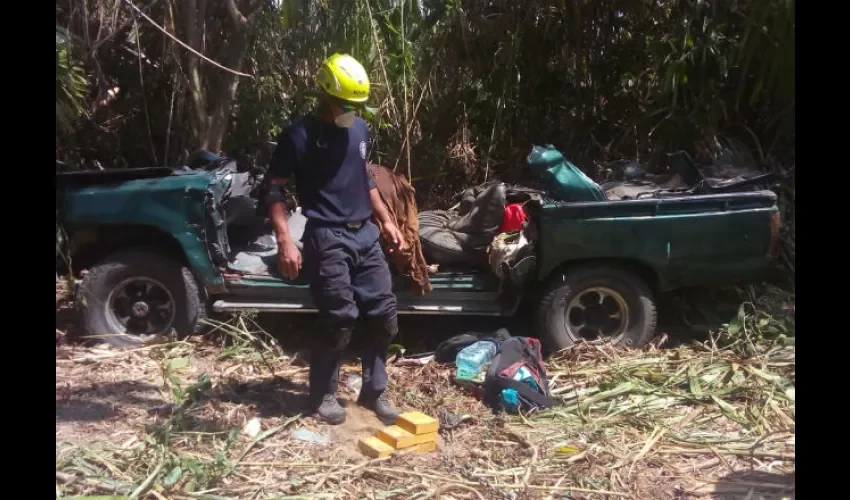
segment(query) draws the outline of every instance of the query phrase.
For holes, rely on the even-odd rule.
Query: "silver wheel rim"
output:
[[[143,340],[151,336],[167,333],[173,325],[176,313],[174,298],[167,288],[160,282],[148,277],[132,277],[122,281],[111,290],[104,305],[107,324],[112,331],[121,334],[139,337]]]
[[[608,341],[617,342],[621,340],[627,329],[629,321],[629,306],[621,294],[607,287],[593,287],[582,291],[570,300],[565,311],[565,325],[567,334],[574,343],[579,340],[594,341]]]

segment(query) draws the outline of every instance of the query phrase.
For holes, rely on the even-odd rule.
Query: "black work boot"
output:
[[[381,422],[386,425],[394,425],[401,412],[394,407],[384,391],[377,395],[361,392],[357,402],[362,406],[375,412]]]
[[[316,411],[320,418],[320,419],[329,424],[334,425],[342,424],[346,418],[346,413],[344,408],[339,403],[334,394],[327,394],[322,397],[321,402],[316,408]]]

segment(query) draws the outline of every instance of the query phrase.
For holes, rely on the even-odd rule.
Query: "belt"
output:
[[[357,221],[339,222],[330,223],[313,219],[309,219],[306,225],[317,227],[343,227],[354,230],[358,230],[362,228],[369,219],[361,220]]]

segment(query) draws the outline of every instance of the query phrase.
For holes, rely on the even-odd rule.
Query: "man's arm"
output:
[[[396,250],[401,250],[405,247],[403,237],[395,221],[390,215],[377,187],[377,185],[368,162],[365,162],[365,167],[368,180],[368,184],[371,204],[375,215],[380,222],[384,229],[385,234],[393,245],[389,250],[391,253]]]
[[[293,172],[293,166],[297,159],[294,145],[288,133],[285,132],[279,136],[277,145],[271,159],[268,172],[269,177],[266,204],[268,208],[268,214],[275,232],[279,247],[283,247],[292,241],[287,222],[287,210],[285,204],[288,184]]]
[[[281,178],[273,178],[270,180],[271,188],[269,188],[279,194],[275,199],[269,201],[268,210],[268,214],[275,232],[279,248],[285,245],[292,242],[291,234],[290,234],[287,221],[287,210],[285,204],[285,188],[289,179]]]
[[[396,250],[403,250],[405,246],[403,237],[395,221],[390,215],[388,210],[381,196],[379,190],[375,187],[370,188],[370,199],[374,212],[384,229],[385,234],[391,242],[393,246],[389,249],[391,253]]]
[[[302,262],[300,253],[293,241],[287,223],[285,203],[288,178],[294,173],[294,166],[298,160],[293,142],[288,133],[284,132],[280,137],[276,148],[269,166],[266,203],[268,207],[268,214],[276,234],[278,245],[278,267],[281,274],[292,280],[296,279],[301,269]]]
[[[370,198],[373,209],[379,221],[385,226],[389,224],[395,225],[395,221],[390,217],[389,212],[383,200],[377,187],[371,187],[370,192]]]
[[[377,187],[377,185],[368,162],[366,164],[366,171],[368,179],[368,184],[371,204],[374,212],[381,223],[385,226],[389,224],[395,225],[395,221],[390,217],[389,212],[383,200]]]

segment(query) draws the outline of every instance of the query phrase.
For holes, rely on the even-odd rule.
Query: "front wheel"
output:
[[[538,311],[538,320],[544,343],[550,351],[557,351],[571,346],[580,340],[593,341],[609,341],[619,346],[641,347],[647,344],[655,333],[657,321],[656,305],[651,291],[642,278],[629,270],[612,266],[592,266],[568,272],[550,287],[541,300]]]
[[[83,316],[82,320],[84,329],[87,333],[117,347],[132,347],[140,345],[153,336],[175,334],[180,338],[196,333],[207,313],[197,283],[189,269],[172,258],[154,251],[142,250],[124,250],[110,256],[100,263],[91,268],[81,284]]]

